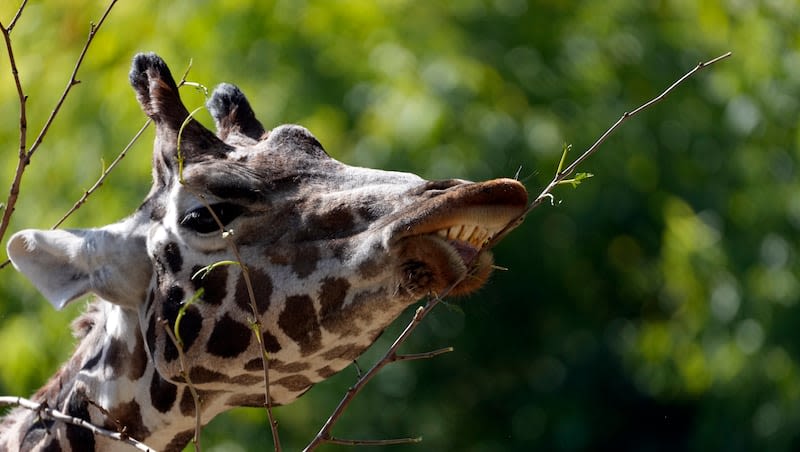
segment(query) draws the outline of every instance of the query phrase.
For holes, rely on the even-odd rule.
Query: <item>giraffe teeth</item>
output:
[[[457,225],[452,227],[448,229],[448,233],[447,236],[449,239],[458,240],[460,235],[463,228],[463,226],[461,225]]]
[[[480,239],[484,235],[483,229],[477,226],[476,226],[472,233],[467,239],[468,242],[473,245],[479,246],[484,241]]]
[[[448,228],[436,231],[436,234],[444,239],[457,241],[466,243],[475,248],[481,248],[487,241],[490,237],[490,232],[484,227],[477,225],[456,225]]]
[[[465,225],[460,232],[458,239],[462,241],[469,241],[469,239],[472,235],[477,227],[472,225]]]

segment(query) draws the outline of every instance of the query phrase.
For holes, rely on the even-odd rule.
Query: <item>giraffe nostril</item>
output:
[[[430,192],[441,192],[449,189],[469,182],[464,180],[456,179],[445,179],[443,180],[438,180],[428,181],[423,184],[419,189],[418,195],[419,194]]]
[[[443,190],[469,182],[463,180],[457,179],[448,179],[444,180],[429,181],[427,189],[434,189]]]

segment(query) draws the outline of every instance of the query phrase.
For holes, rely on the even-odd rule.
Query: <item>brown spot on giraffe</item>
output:
[[[253,268],[249,270],[250,281],[256,306],[260,315],[266,312],[270,305],[273,288],[271,279],[269,275],[258,269]],[[244,274],[241,274],[237,282],[235,293],[235,303],[243,312],[252,313],[250,294]]]
[[[309,363],[305,362],[293,362],[285,363],[274,359],[269,361],[269,366],[270,370],[274,370],[281,373],[298,373],[307,370],[311,367]]]
[[[263,384],[263,374],[259,374],[255,375],[251,374],[242,374],[230,378],[229,380],[231,384],[242,386],[246,386],[251,387],[259,384]]]
[[[338,372],[329,366],[325,366],[317,370],[317,373],[321,378],[326,379],[332,376]]]
[[[141,379],[147,370],[148,360],[144,347],[144,340],[142,335],[136,335],[134,349],[132,354],[128,363],[128,378],[135,381]]]
[[[354,361],[363,352],[366,347],[359,344],[342,344],[334,347],[324,352],[322,356],[325,360],[330,361],[338,359],[349,361]]]
[[[320,311],[319,315],[321,325],[328,330],[343,335],[348,334],[357,334],[358,330],[354,328],[354,324],[348,320],[343,322],[342,316],[346,316],[343,311],[343,306],[351,284],[346,280],[342,278],[326,278],[322,283],[320,293]]]
[[[279,316],[278,320],[278,324],[285,333],[299,345],[301,354],[304,356],[311,354],[321,348],[321,334],[316,312],[311,298],[305,294],[301,296],[291,296],[286,298],[284,305],[285,307]]]
[[[93,450],[95,446],[95,440],[94,435],[88,430],[78,425],[70,424],[66,426],[66,438],[72,450]],[[84,388],[79,388],[74,391],[74,395],[69,400],[65,413],[69,416],[91,422],[89,411],[90,402]]]
[[[264,407],[266,404],[265,399],[265,395],[262,391],[262,393],[242,394],[237,394],[229,397],[225,404],[230,407]]]
[[[290,267],[300,279],[306,278],[316,270],[320,256],[319,248],[313,244],[300,244],[286,246],[270,247],[265,254],[272,264]]]
[[[229,314],[225,314],[221,319],[217,321],[206,344],[207,351],[212,354],[224,358],[232,358],[237,356],[244,352],[249,347],[253,337],[252,330],[246,325],[231,318]]]
[[[195,406],[195,401],[192,395],[190,387],[188,385],[183,388],[183,390],[179,404],[179,408],[181,412],[184,416],[195,416],[196,411]]]
[[[277,379],[274,384],[284,387],[291,391],[303,391],[310,387],[313,383],[306,377],[300,374],[298,374]]]
[[[194,436],[195,432],[194,428],[177,433],[166,445],[163,450],[163,452],[181,452],[184,448]]]
[[[228,270],[227,266],[216,266],[207,273],[202,271],[203,267],[199,266],[195,266],[192,270],[192,282],[195,291],[203,289],[202,302],[218,306],[227,298],[227,290]]]
[[[125,433],[136,439],[140,440],[149,436],[151,432],[145,427],[143,422],[140,404],[135,399],[128,402],[124,402],[110,409],[105,424],[105,428],[112,431],[119,431],[124,428]]]
[[[196,366],[192,367],[189,373],[189,377],[193,384],[200,384],[209,382],[220,381],[226,381],[230,378],[226,374],[212,370],[202,366]]]
[[[151,381],[149,389],[150,397],[150,402],[152,406],[162,413],[166,413],[172,408],[177,396],[177,386],[161,378],[158,374],[154,372]]]

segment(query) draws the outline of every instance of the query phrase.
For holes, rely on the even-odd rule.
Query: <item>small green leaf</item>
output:
[[[192,82],[186,81],[182,85],[194,87],[197,91],[201,92],[204,96],[204,97],[208,98],[209,96],[208,88],[204,85],[200,83],[196,82]]]
[[[180,336],[179,329],[180,322],[186,311],[194,302],[201,298],[204,293],[204,289],[202,287],[193,294],[191,298],[186,301],[182,304],[176,317],[173,329],[177,344],[182,350],[183,347],[183,342]]]
[[[206,266],[201,268],[192,275],[191,279],[196,279],[199,275],[201,279],[205,278],[212,270],[220,266],[229,265],[242,265],[237,261],[225,260],[223,261],[219,261]]]
[[[560,174],[564,167],[564,166],[568,152],[571,150],[571,144],[564,143],[562,146],[562,154],[557,170],[556,174]]]
[[[566,184],[571,185],[574,189],[579,185],[585,180],[595,176],[591,173],[586,173],[582,172],[580,173],[576,173],[575,177],[570,179],[566,179],[559,182],[559,185]]]

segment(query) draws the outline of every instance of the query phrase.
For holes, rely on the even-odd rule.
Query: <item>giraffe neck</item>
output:
[[[157,450],[181,450],[191,439],[195,424],[194,402],[185,385],[170,384],[159,376],[146,353],[136,312],[100,300],[91,304],[87,313],[80,317],[75,324],[76,332],[82,337],[71,359],[33,396],[33,400],[72,416],[88,420],[93,424],[116,432],[122,425],[130,437],[142,441]],[[0,423],[0,450],[79,450],[84,451],[125,450],[121,443],[103,437],[93,436],[87,430],[61,423],[42,422],[36,413],[19,407],[10,413]],[[226,408],[210,401],[203,404],[202,419],[204,424]]]

